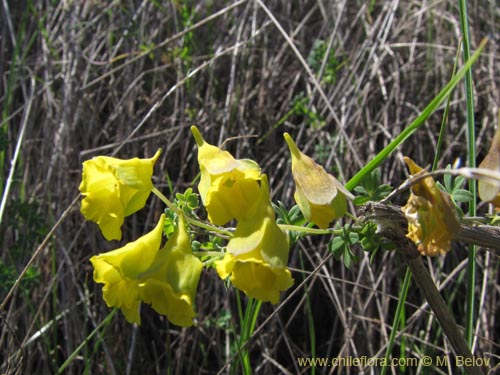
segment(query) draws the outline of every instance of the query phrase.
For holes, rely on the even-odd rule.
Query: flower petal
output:
[[[196,126],[192,126],[191,130],[198,146],[198,160],[201,168],[211,175],[216,175],[228,172],[239,167],[239,163],[230,153],[208,143],[204,140]]]
[[[215,262],[217,273],[223,280],[229,276],[233,285],[253,298],[274,303],[278,303],[280,293],[293,285],[293,280],[290,272],[286,267],[288,261],[289,245],[287,236],[275,222],[275,215],[270,202],[268,181],[266,175],[262,175],[260,195],[256,203],[255,216],[239,221],[234,234],[227,246],[227,253],[222,260]]]
[[[94,278],[95,282],[104,284],[103,291],[103,298],[109,307],[119,307],[129,322],[140,324],[139,305],[140,307],[139,282],[138,276],[150,267],[160,247],[165,216],[162,215],[159,222],[153,230],[147,234],[121,248],[94,256],[90,260],[94,268]]]
[[[208,213],[209,220],[216,225],[223,225],[234,218],[240,220],[248,216],[249,211],[255,202],[255,198],[259,193],[259,185],[256,180],[246,177],[245,173],[238,170],[233,171],[222,175],[212,177],[209,191],[206,195],[204,203]]]
[[[151,180],[154,165],[160,154],[159,149],[153,158],[147,159],[134,158],[129,160],[123,160],[111,157],[103,156],[96,157],[83,163],[82,180],[79,188],[84,198],[81,205],[81,211],[86,219],[96,222],[107,240],[121,240],[121,227],[124,221],[124,217],[128,216],[142,208],[145,204],[153,186]]]
[[[184,217],[180,215],[177,229],[157,255],[149,269],[141,275],[141,294],[143,301],[150,304],[157,312],[166,316],[173,323],[182,326],[189,326],[193,324],[192,320],[195,315],[193,305],[197,288],[203,265],[199,259],[192,253],[190,240],[185,228]]]
[[[182,327],[188,327],[193,325],[193,319],[196,315],[193,309],[193,302],[189,295],[176,293],[172,289],[170,284],[157,279],[149,279],[141,285],[141,295],[144,302],[150,304],[154,310],[160,314],[165,315],[168,319],[172,323]]]
[[[237,160],[231,154],[205,142],[197,128],[193,126],[191,129],[198,146],[198,161],[200,166],[201,178],[198,187],[201,199],[208,213],[209,220],[216,225],[224,225],[232,219],[240,220],[247,217],[259,192],[260,169],[256,163],[245,159]]]
[[[92,264],[104,262],[118,270],[122,276],[133,278],[137,278],[139,274],[145,272],[152,264],[161,245],[162,233],[164,223],[165,215],[162,214],[158,223],[152,231],[133,242],[128,243],[123,247],[106,253],[100,254],[91,258]]]
[[[270,302],[274,304],[279,303],[280,292],[287,290],[293,285],[293,280],[290,271],[286,268],[280,268],[272,267],[261,259],[253,258],[248,258],[243,260],[236,260],[231,275],[230,279],[234,286],[244,292],[249,296],[265,302]]]
[[[109,172],[104,159],[99,157],[83,162],[82,180],[80,187],[81,193],[85,196],[81,204],[81,211],[86,219],[96,222],[99,226],[106,240],[121,239],[121,232],[120,228],[123,223],[124,217],[124,210],[119,197],[120,190],[119,185],[113,175]]]

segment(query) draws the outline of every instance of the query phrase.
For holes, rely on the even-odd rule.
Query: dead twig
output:
[[[379,226],[379,230],[382,230],[381,234],[389,239],[397,239],[403,237],[407,230],[407,221],[400,207],[392,205],[374,202],[370,202],[363,209],[365,219],[369,219],[375,221]],[[494,254],[500,257],[500,227],[485,225],[470,226],[465,224],[461,224],[458,232],[453,235],[453,240],[483,247]]]
[[[398,244],[398,250],[402,253],[415,281],[439,322],[450,342],[457,356],[471,359],[472,366],[465,367],[466,373],[472,375],[486,374],[486,369],[476,364],[472,353],[461,333],[452,313],[448,309],[428,270],[423,264],[422,257],[413,243],[406,236],[407,221],[400,207],[381,203],[370,202],[363,209],[365,219],[372,220],[378,224],[378,234]],[[500,255],[500,228],[489,226],[470,227],[462,224],[454,239],[471,244],[483,246]]]

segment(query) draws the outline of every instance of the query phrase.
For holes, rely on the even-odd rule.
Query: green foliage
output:
[[[279,201],[278,200],[277,204],[272,204],[275,210],[277,215],[277,223],[280,224],[296,225],[299,226],[303,225],[306,221],[298,205],[295,205],[288,211],[286,207],[283,202]]]
[[[192,212],[198,208],[199,208],[199,195],[193,192],[192,188],[188,188],[183,194],[179,193],[176,193],[176,205],[188,214],[191,215],[195,212]]]
[[[346,267],[349,268],[352,263],[358,261],[359,257],[353,253],[352,248],[353,245],[360,245],[363,250],[370,253],[370,261],[372,262],[379,250],[395,250],[395,245],[391,242],[389,242],[381,237],[377,232],[377,225],[372,222],[367,222],[361,227],[354,227],[349,224],[344,225],[341,234],[333,237],[328,244],[329,250],[333,252],[336,259],[342,258]]]
[[[393,189],[390,185],[382,184],[381,179],[381,174],[380,169],[376,168],[370,173],[366,174],[360,181],[359,185],[354,188],[354,191],[359,194],[352,202],[356,205],[361,205],[365,204],[370,201],[379,201],[386,197]]]
[[[225,244],[225,239],[221,237],[213,235],[208,235],[208,240],[203,242],[196,240],[191,241],[193,251],[215,252],[220,254],[220,256],[206,255],[200,255],[200,260],[205,263],[206,267],[212,267],[215,265],[214,262],[215,260],[219,260],[222,255]]]
[[[47,231],[46,218],[40,214],[40,208],[38,204],[24,201],[25,200],[16,199],[9,202],[5,213],[6,228],[3,232],[4,238],[9,237],[12,241],[7,240],[6,244],[8,247],[8,257],[10,264],[0,258],[0,295],[5,295],[15,282],[19,274],[18,265],[26,263],[26,251],[35,247],[45,235]],[[34,265],[28,268],[27,272],[19,284],[21,291],[28,292],[31,288],[39,283],[40,277],[40,270]]]
[[[437,182],[438,187],[443,191],[449,194],[453,202],[456,204],[460,202],[469,203],[473,197],[473,194],[468,190],[462,188],[466,180],[464,176],[458,176],[454,179],[451,174],[445,174],[443,178],[444,185],[439,182]],[[452,169],[449,164],[446,169]]]
[[[363,226],[359,232],[360,240],[359,242],[364,251],[370,252],[370,261],[373,261],[374,257],[375,257],[379,250],[394,250],[395,248],[394,243],[384,240],[377,232],[377,225],[372,222],[366,222]]]
[[[174,211],[169,209],[170,208],[165,208],[164,212],[165,214],[165,220],[164,225],[163,232],[167,238],[171,238],[170,237],[175,231],[177,227],[177,215]]]
[[[14,249],[19,252],[23,252],[27,249],[32,248],[44,237],[48,230],[46,222],[47,218],[40,213],[41,209],[37,202],[30,202],[20,199],[14,199],[9,202],[6,209],[5,217],[7,221],[7,227],[16,233],[22,233],[22,236],[16,236],[16,240],[10,247],[11,251]]]
[[[351,246],[359,242],[360,237],[358,233],[351,230],[350,224],[346,224],[342,229],[342,234],[332,238],[328,245],[330,251],[332,251],[336,259],[343,259],[344,264],[346,268],[350,268],[353,261],[356,262],[360,259],[351,251]]]
[[[214,316],[209,316],[203,320],[203,323],[206,328],[214,327],[218,329],[224,330],[226,332],[235,333],[234,326],[231,321],[232,317],[231,311],[227,310],[221,310],[218,315]]]
[[[277,224],[281,224],[301,226],[307,222],[302,213],[298,205],[294,205],[289,211],[286,207],[283,202],[279,201],[275,205],[273,202],[273,207],[276,213],[277,218],[276,219]],[[296,243],[300,237],[300,233],[289,231],[289,238],[291,245]]]
[[[191,67],[192,61],[192,54],[196,47],[194,40],[194,35],[192,31],[186,33],[183,37],[182,42],[182,47],[176,50],[177,57],[179,57],[181,61],[183,61],[188,69]],[[190,6],[188,2],[179,2],[179,9],[183,28],[188,28],[192,26],[194,17],[194,7]]]
[[[199,206],[199,195],[193,192],[192,188],[187,188],[184,193],[175,193],[175,200],[174,204],[180,209],[187,215],[192,217],[196,217],[195,211]],[[168,239],[174,232],[177,227],[177,214],[172,210],[167,207],[164,211],[166,216],[165,219],[164,228],[163,232]]]
[[[0,259],[0,299],[4,297],[14,284],[19,274],[18,270],[13,266],[8,265],[4,263],[4,261]],[[21,280],[19,286],[22,291],[26,292],[33,287],[39,283],[41,274],[38,268],[34,266],[30,266],[27,271],[25,275]]]
[[[462,188],[465,183],[466,179],[462,176],[458,176],[454,178],[451,174],[444,174],[443,179],[444,185],[437,181],[436,183],[439,189],[447,193],[450,197],[454,205],[456,210],[460,217],[464,216],[464,211],[460,208],[459,203],[470,203],[474,195],[468,190]],[[451,165],[447,165],[446,169],[451,169]]]
[[[293,98],[291,105],[293,114],[304,117],[304,121],[313,128],[315,129],[323,127],[325,124],[325,120],[314,110],[310,108],[309,102],[309,98],[303,93],[305,92],[301,92]]]
[[[336,82],[339,70],[340,70],[343,64],[342,61],[335,56],[335,50],[331,48],[328,55],[321,80],[321,84],[333,84]],[[325,56],[328,51],[328,45],[327,41],[317,39],[314,43],[311,51],[307,59],[307,61],[312,70],[317,74],[319,73]]]

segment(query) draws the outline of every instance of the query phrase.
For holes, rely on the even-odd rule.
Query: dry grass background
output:
[[[281,134],[287,130],[303,149],[345,181],[389,142],[417,115],[450,78],[461,35],[456,1],[371,1],[277,0],[260,2],[251,0],[159,1],[8,1],[2,0],[0,30],[1,177],[5,188],[18,140],[20,151],[0,227],[2,300],[51,227],[55,230],[1,313],[0,354],[3,373],[52,374],[110,312],[101,297],[101,287],[93,282],[89,256],[120,245],[105,242],[94,224],[85,222],[73,200],[78,194],[82,161],[99,154],[150,157],[159,146],[164,150],[155,170],[155,184],[168,195],[168,178],[175,192],[183,192],[197,176],[196,150],[188,128],[195,123],[211,143],[220,144],[228,138],[239,137],[225,144],[238,158],[254,158],[269,175],[274,199],[293,205],[289,157]],[[331,257],[304,288],[292,296],[251,342],[251,359],[256,374],[310,374],[311,368],[299,368],[295,358],[311,356],[309,316],[313,317],[317,356],[383,356],[405,267],[395,253],[379,253],[372,264],[359,248],[360,261],[349,269]],[[204,271],[197,296],[198,328],[178,329],[143,305],[143,325],[139,328],[129,325],[119,313],[101,333],[89,339],[63,373],[72,374],[216,374],[231,356],[230,343],[238,323],[233,289],[228,291],[213,270]],[[500,97],[500,10],[495,0],[468,1],[473,48],[485,35],[491,38],[482,57],[473,67],[476,98],[477,147],[481,159],[494,132]],[[476,353],[498,361],[500,337],[498,259],[481,250],[478,254]],[[393,355],[450,355],[451,350],[418,290],[412,286],[406,309],[406,323]],[[397,186],[407,176],[400,155],[409,155],[424,166],[432,162],[443,111],[439,111],[381,167],[384,182]],[[466,248],[458,243],[447,257],[429,261],[429,266],[459,324],[464,323]],[[441,166],[466,158],[465,101],[462,85],[453,92]],[[291,252],[290,263],[297,284],[326,258],[328,238],[303,239]],[[156,198],[150,198],[147,209],[125,220],[124,241],[133,240],[150,229],[164,207]],[[311,70],[305,67],[298,54],[306,61],[321,42],[332,58],[309,60]],[[264,305],[257,325],[274,312],[277,306]],[[342,373],[375,373],[376,369],[344,368]],[[332,373],[332,368],[317,368],[317,373]],[[306,261],[303,268],[297,259],[300,251]],[[240,372],[235,363],[224,371]],[[409,374],[426,370],[407,368]],[[68,207],[63,220],[53,227]]]

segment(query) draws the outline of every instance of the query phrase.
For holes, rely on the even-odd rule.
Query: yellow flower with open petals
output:
[[[130,215],[143,208],[153,187],[151,180],[154,165],[160,154],[160,149],[152,158],[146,159],[136,158],[125,160],[104,156],[99,156],[83,162],[82,181],[79,188],[84,198],[81,204],[81,211],[85,218],[98,224],[104,237],[108,240],[121,240],[121,228],[125,217]]]
[[[150,268],[160,248],[165,216],[162,215],[159,222],[153,230],[147,234],[119,249],[93,256],[90,260],[94,268],[94,272],[93,277],[96,283],[104,283],[103,292],[103,297],[106,303],[110,307],[117,307],[121,309],[126,319],[131,323],[135,323],[140,324],[140,316],[139,309],[141,300],[139,285],[141,281],[141,274]]]
[[[275,222],[275,215],[269,201],[269,189],[266,175],[262,175],[260,195],[258,199],[256,208],[253,213],[253,217],[238,222],[234,235],[227,245],[227,252],[224,258],[216,263],[216,268],[220,277],[224,279],[230,276],[230,280],[234,286],[249,296],[262,301],[268,301],[274,304],[278,303],[281,290],[285,291],[293,285],[293,280],[287,266],[289,247],[288,238]]]
[[[323,229],[327,228],[334,219],[342,217],[347,212],[347,198],[352,199],[352,194],[347,190],[343,186],[337,179],[325,171],[323,167],[319,165],[312,159],[301,152],[291,137],[288,133],[284,133],[284,137],[290,150],[292,158],[292,173],[296,186],[294,198],[301,210],[305,218]]]
[[[190,239],[185,227],[183,215],[179,216],[178,227],[166,244],[157,254],[150,269],[142,274],[143,282],[140,286],[140,294],[144,302],[151,304],[152,308],[161,314],[167,316],[169,321],[179,326],[187,327],[193,325],[193,319],[196,315],[193,305],[198,283],[202,269],[202,262],[192,253]]]
[[[428,177],[416,183],[412,188],[408,202],[402,209],[408,221],[408,232],[407,237],[413,241],[422,255],[433,256],[443,254],[450,250],[452,237],[459,229],[460,225],[451,201],[450,197],[439,189],[432,177]],[[411,174],[415,175],[423,170],[411,158],[405,157],[404,159],[409,168]]]
[[[198,187],[202,201],[208,213],[209,220],[216,225],[224,225],[232,219],[240,220],[248,216],[248,211],[253,205],[259,191],[260,169],[254,161],[244,159],[240,160],[234,158],[230,153],[208,143],[204,140],[196,127],[192,125],[191,130],[198,147],[198,161],[200,166],[201,176],[200,182]]]

